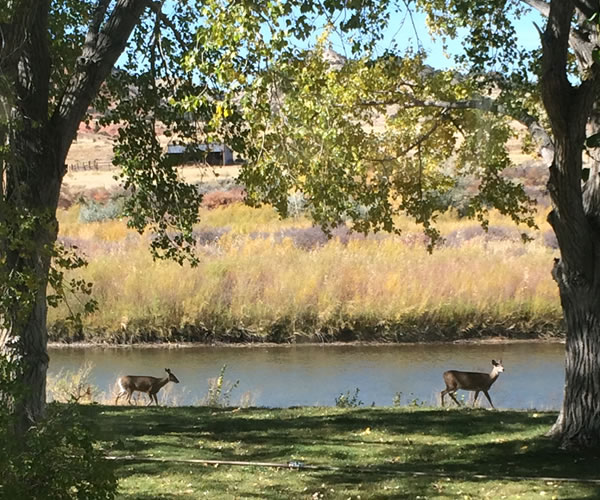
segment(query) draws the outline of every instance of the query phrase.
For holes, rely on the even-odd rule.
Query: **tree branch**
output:
[[[530,7],[538,11],[543,17],[548,17],[550,10],[550,5],[542,0],[520,0],[526,4]]]
[[[554,147],[552,139],[546,130],[541,126],[536,118],[527,112],[515,110],[509,113],[503,106],[498,104],[494,99],[486,97],[456,101],[449,101],[429,99],[419,99],[405,93],[401,93],[401,99],[392,99],[373,101],[363,101],[360,105],[365,106],[400,105],[405,108],[418,107],[429,107],[442,108],[448,110],[454,110],[475,109],[499,115],[503,115],[515,120],[527,127],[528,130],[534,140],[538,145],[540,154],[543,160],[547,165],[551,164],[554,154]]]
[[[542,64],[542,95],[555,135],[561,136],[567,133],[568,124],[566,118],[569,114],[570,98],[572,87],[567,78],[567,71],[568,43],[570,32],[570,25],[574,10],[573,2],[565,0],[552,2],[548,22],[542,38],[543,53]]]
[[[169,28],[172,32],[174,36],[182,48],[187,48],[187,44],[181,36],[181,32],[165,14],[162,10],[162,2],[157,1],[153,1],[148,4],[150,9],[155,12],[162,24]]]
[[[39,124],[46,122],[48,114],[48,79],[50,71],[49,42],[47,36],[49,0],[30,0],[8,9],[9,22],[2,25],[2,41],[0,47],[0,70],[12,87],[9,99],[14,98],[17,107],[21,109],[23,115]]]
[[[415,148],[420,148],[421,144],[427,140],[437,129],[441,123],[437,121],[425,132],[419,137],[414,142],[399,153],[398,156],[403,156],[405,155]],[[434,119],[439,118],[443,118],[447,112],[449,108],[443,108]]]
[[[84,51],[91,51],[95,48],[99,31],[106,15],[106,13],[110,0],[99,0],[92,16],[84,44]]]
[[[590,41],[589,37],[572,28],[569,31],[569,45],[575,53],[579,69],[582,73],[593,64],[592,54],[595,44]],[[520,0],[537,11],[544,17],[548,18],[550,14],[550,5],[542,0]],[[585,19],[591,17],[596,10],[584,0],[574,2],[576,6]],[[540,30],[536,25],[539,32]]]
[[[574,4],[577,9],[588,19],[594,14],[598,11],[598,7],[597,2],[592,1],[588,0],[575,0]]]
[[[94,36],[94,30],[99,28],[103,22],[100,15],[106,13],[105,0],[100,0],[92,21],[88,34],[90,41],[94,39],[95,43],[84,47],[72,77],[51,119],[52,129],[58,143],[57,147],[60,157],[64,160],[81,120],[84,116],[92,100],[97,93],[101,85],[108,76],[118,58],[125,49],[127,41],[133,30],[140,20],[142,13],[149,4],[149,0],[118,0],[104,26]]]

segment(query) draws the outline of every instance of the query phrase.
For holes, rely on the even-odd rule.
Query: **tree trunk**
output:
[[[543,54],[541,84],[543,100],[552,129],[555,147],[548,188],[553,204],[548,220],[557,236],[561,257],[554,265],[553,276],[558,285],[566,324],[565,392],[561,412],[549,435],[556,438],[564,448],[580,448],[597,447],[600,443],[600,227],[600,180],[597,163],[593,160],[589,179],[583,184],[583,153],[586,136],[586,125],[598,96],[598,69],[595,64],[588,72],[587,78],[578,86],[572,86],[567,77],[568,46],[575,6],[572,0],[551,1],[546,29],[542,37]]]
[[[16,362],[15,368],[25,389],[23,396],[14,401],[14,411],[16,418],[17,431],[20,435],[33,423],[43,415],[46,398],[46,372],[48,367],[46,317],[47,312],[46,297],[46,283],[43,278],[47,279],[50,259],[44,255],[43,250],[34,257],[37,261],[35,272],[36,278],[40,283],[33,295],[33,302],[26,313],[26,319],[22,322],[12,322],[3,332],[0,341],[0,348],[9,360]],[[9,311],[8,314],[13,318],[24,311]],[[14,271],[19,272],[16,267]]]
[[[562,448],[591,448],[600,446],[600,371],[598,366],[600,358],[600,298],[599,287],[576,286],[564,273],[560,262],[556,262],[553,275],[559,285],[561,298],[567,329],[565,360],[565,388],[562,408],[558,418],[548,435],[559,440]]]
[[[19,121],[22,125],[11,139],[11,147],[18,160],[6,166],[5,208],[14,221],[4,220],[4,225],[10,228],[8,240],[0,242],[2,248],[7,249],[5,265],[8,276],[16,276],[15,281],[7,286],[13,286],[17,293],[10,294],[3,301],[3,329],[0,335],[0,351],[12,362],[16,377],[24,387],[24,394],[12,402],[16,416],[17,431],[22,432],[43,415],[46,398],[46,375],[49,359],[47,353],[47,310],[46,291],[53,252],[58,232],[58,224],[55,217],[64,167],[61,157],[53,147],[55,140],[48,127],[42,127],[22,116]],[[22,227],[21,220],[29,222],[32,227]]]
[[[0,70],[9,90],[0,102],[6,114],[9,129],[0,131],[8,138],[9,154],[0,166],[0,201],[5,213],[0,212],[0,252],[7,257],[0,264],[8,282],[0,284],[2,288],[0,319],[0,352],[17,361],[15,381],[23,382],[26,387],[25,398],[13,402],[18,428],[21,432],[44,412],[46,373],[48,365],[46,320],[47,314],[46,290],[53,251],[58,232],[56,213],[60,188],[65,171],[64,161],[79,125],[91,102],[125,48],[128,38],[151,2],[147,0],[98,0],[94,7],[81,53],[73,67],[58,68],[58,73],[68,77],[68,83],[59,90],[60,82],[52,82],[52,58],[49,20],[50,0],[24,0],[8,7],[3,19],[0,47]]]
[[[585,258],[590,263],[578,265],[579,269],[592,268],[592,273],[586,276],[582,273],[571,273],[563,267],[561,260],[556,262],[552,274],[559,287],[562,306],[567,329],[565,360],[565,387],[563,404],[558,418],[548,435],[559,440],[563,448],[580,448],[597,447],[600,443],[600,281],[598,261],[600,263],[600,152],[593,150],[589,152],[589,175],[583,186],[582,193],[582,205],[587,223],[586,232],[590,242],[590,252]],[[600,114],[595,110],[587,125],[587,134],[591,135],[600,131]],[[572,242],[563,241],[561,252],[568,255],[567,259],[572,261],[578,257],[572,255]]]

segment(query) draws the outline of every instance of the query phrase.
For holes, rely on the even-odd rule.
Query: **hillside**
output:
[[[81,122],[77,139],[73,144],[66,159],[70,170],[65,178],[63,188],[63,198],[71,200],[82,195],[87,198],[91,191],[103,190],[110,191],[118,190],[119,184],[115,177],[119,170],[112,165],[113,151],[113,141],[118,132],[118,126],[100,127],[92,123],[88,125]],[[514,121],[515,136],[506,145],[515,167],[504,173],[509,177],[524,184],[529,195],[538,201],[541,206],[548,206],[546,187],[549,171],[535,156],[523,153],[521,145],[525,127]],[[214,167],[200,167],[192,164],[178,169],[182,178],[191,183],[209,183],[218,179],[234,179],[240,168],[236,166]],[[159,139],[165,149],[170,139],[160,134]]]
[[[120,170],[112,165],[114,140],[118,133],[118,126],[100,127],[92,123],[88,125],[83,122],[80,125],[78,135],[71,148],[67,157],[68,172],[64,179],[61,196],[61,206],[66,209],[79,198],[90,199],[98,201],[104,201],[109,198],[110,194],[120,190],[120,184],[117,177]],[[238,174],[239,166],[205,167],[193,165],[178,168],[179,173],[184,180],[193,184],[210,183],[220,180],[234,179]],[[166,149],[169,139],[163,135],[159,135],[159,140]]]

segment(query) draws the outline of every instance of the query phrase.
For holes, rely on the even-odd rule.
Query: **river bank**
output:
[[[285,344],[268,342],[242,343],[222,343],[216,342],[212,344],[193,342],[141,343],[121,344],[96,343],[87,341],[79,342],[48,342],[47,346],[51,349],[79,349],[92,348],[113,349],[182,349],[224,347],[237,349],[269,348],[274,347],[281,348],[298,346],[309,347],[369,346],[380,347],[394,345],[410,346],[431,345],[483,345],[540,344],[565,344],[565,338],[519,339],[500,337],[493,338],[467,339],[452,341],[413,342],[397,343],[369,341],[338,342],[322,343],[307,343],[299,344],[289,343]]]
[[[232,345],[302,344],[403,343],[485,342],[520,341],[563,341],[565,337],[563,321],[549,322],[516,321],[512,319],[501,323],[477,325],[470,322],[458,324],[434,324],[423,318],[422,322],[393,322],[380,321],[376,323],[360,322],[326,328],[321,327],[320,331],[298,331],[293,329],[291,322],[280,322],[258,331],[241,327],[220,331],[212,331],[203,326],[187,325],[180,329],[174,326],[158,329],[149,325],[141,325],[135,328],[125,328],[113,331],[103,329],[97,330],[82,330],[66,323],[49,325],[49,342],[58,345],[84,344],[95,345],[160,345],[198,344],[213,345],[217,344]]]

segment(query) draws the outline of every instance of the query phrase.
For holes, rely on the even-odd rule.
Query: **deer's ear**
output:
[[[496,366],[499,364],[494,360],[492,358],[492,363],[495,367]]]
[[[168,373],[171,371],[167,368],[165,368],[165,371]]]

